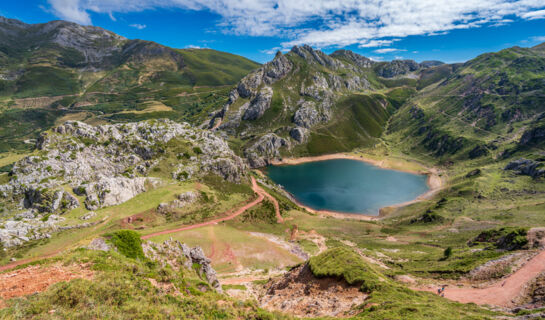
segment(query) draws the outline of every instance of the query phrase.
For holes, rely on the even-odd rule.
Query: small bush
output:
[[[141,241],[140,236],[137,232],[130,230],[121,230],[112,234],[111,237],[110,242],[117,247],[119,252],[127,257],[135,259],[146,259],[141,245]]]

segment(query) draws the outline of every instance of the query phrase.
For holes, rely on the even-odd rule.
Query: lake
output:
[[[380,208],[413,200],[429,190],[427,183],[427,176],[380,168],[361,161],[346,159],[336,159],[292,165],[269,166],[266,171],[267,175],[276,183],[280,185],[294,197],[301,204],[316,210],[324,210],[349,213],[355,213],[373,215],[378,215]]]

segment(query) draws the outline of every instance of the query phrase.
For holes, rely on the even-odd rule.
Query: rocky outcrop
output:
[[[305,128],[301,127],[295,127],[290,130],[290,135],[293,139],[299,143],[302,143],[306,141],[308,137],[309,133],[309,130]]]
[[[255,120],[260,118],[270,106],[273,94],[272,88],[267,86],[262,88],[253,100],[251,101],[242,118],[244,120]]]
[[[284,147],[290,146],[287,140],[278,136],[272,132],[261,137],[250,147],[245,150],[245,157],[250,161],[250,166],[254,168],[263,167],[267,165],[271,159],[280,158],[279,148]]]
[[[312,76],[312,81],[310,85],[306,87],[305,83],[302,83],[301,86],[300,94],[304,96],[308,96],[320,100],[322,99],[324,95],[328,94],[329,89],[329,85],[325,77],[321,74],[316,74]]]
[[[158,184],[161,180],[150,178],[129,178],[123,177],[107,178],[105,177],[97,181],[84,185],[77,186],[77,190],[83,190],[86,197],[85,204],[88,210],[97,210],[97,209],[109,206],[118,205],[131,199],[137,195],[146,191],[148,183],[151,186]]]
[[[529,129],[525,131],[519,141],[519,145],[526,146],[543,142],[545,139],[545,127],[537,127],[535,128]]]
[[[313,102],[305,101],[294,114],[293,122],[298,126],[306,128],[310,128],[324,120],[320,115],[316,108],[315,103]]]
[[[177,199],[167,203],[161,203],[157,208],[157,212],[164,214],[170,213],[175,210],[183,208],[193,203],[198,199],[199,195],[198,193],[191,191],[190,191],[177,195]]]
[[[209,131],[195,129],[184,123],[178,123],[168,120],[152,120],[144,122],[97,126],[91,126],[81,122],[70,121],[41,136],[37,143],[41,155],[27,157],[15,163],[12,169],[13,178],[6,185],[0,185],[0,194],[8,198],[27,194],[28,203],[35,203],[36,194],[31,190],[57,190],[63,185],[70,185],[77,191],[88,196],[87,205],[95,200],[94,208],[129,200],[128,196],[133,196],[143,191],[145,183],[153,181],[142,177],[164,157],[167,143],[173,139],[178,139],[180,143],[188,146],[188,152],[193,152],[193,156],[182,155],[177,168],[180,172],[192,171],[196,174],[216,173],[231,181],[240,181],[245,171],[243,160],[236,156],[223,139]],[[68,200],[69,205],[75,201],[65,194],[62,199]],[[124,192],[120,188],[130,190]]]
[[[336,51],[331,54],[332,57],[337,58],[343,58],[361,68],[367,69],[372,67],[375,63],[370,59],[358,54],[348,50],[341,49]]]
[[[186,245],[176,240],[171,239],[159,244],[149,241],[142,244],[143,251],[146,257],[161,264],[164,268],[167,264],[175,270],[180,270],[181,267],[190,270],[195,268],[199,275],[205,279],[210,285],[212,288],[221,293],[222,291],[221,285],[217,277],[215,270],[212,268],[210,259],[205,256],[202,248],[198,247],[190,248]]]
[[[262,82],[263,74],[264,73],[263,69],[258,69],[245,77],[240,81],[237,87],[237,92],[240,97],[245,98],[249,98],[253,96]],[[235,97],[235,95],[233,92],[232,96]],[[230,102],[233,103],[234,101]]]
[[[32,240],[36,240],[50,238],[52,233],[57,231],[57,224],[65,220],[65,219],[57,215],[52,214],[45,218],[41,216],[24,218],[15,220],[8,220],[0,224],[0,242],[3,247],[7,248],[21,245],[26,242]]]
[[[543,163],[532,160],[521,158],[522,159],[514,160],[507,164],[504,170],[511,170],[516,172],[517,174],[530,176],[533,178],[545,177],[545,169],[543,169]]]
[[[400,75],[404,75],[410,72],[416,71],[420,68],[419,64],[413,60],[395,60],[379,64],[375,69],[376,73],[380,76],[386,78],[392,78]]]
[[[294,46],[290,51],[296,54],[307,61],[307,62],[314,63],[330,68],[334,70],[344,66],[344,64],[338,60],[333,58],[318,50],[314,50],[311,46],[307,45],[301,46]]]
[[[79,207],[79,200],[69,193],[63,190],[50,190],[43,188],[30,188],[25,191],[25,196],[23,202],[23,206],[28,209],[31,208],[36,209],[40,212],[46,212],[50,213],[57,212],[64,212]]]

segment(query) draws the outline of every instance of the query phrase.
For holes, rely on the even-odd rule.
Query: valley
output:
[[[262,65],[242,57],[208,49],[173,49],[152,42],[126,39],[104,29],[60,21],[34,25],[0,17],[0,278],[16,278],[8,289],[0,286],[0,318],[233,319],[351,318],[358,319],[525,319],[545,317],[543,288],[545,233],[544,137],[545,53],[543,45],[530,48],[515,47],[479,56],[464,63],[449,64],[400,60],[377,62],[345,49],[328,54],[304,44],[276,54],[273,60]],[[336,207],[304,205],[286,183],[281,183],[268,170],[332,163],[337,171],[318,166],[305,177],[313,184],[301,186],[300,194],[324,181],[311,179],[327,173],[339,179]],[[22,287],[33,272],[52,276],[29,295]],[[354,201],[364,199],[364,178],[373,179],[369,197],[357,209],[343,197],[350,192]],[[300,173],[287,170],[284,177],[294,184]],[[82,41],[75,43],[63,41],[66,32]],[[436,290],[446,285],[443,297]]]

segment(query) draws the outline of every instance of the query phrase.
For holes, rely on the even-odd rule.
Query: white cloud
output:
[[[380,49],[374,50],[374,52],[380,54],[396,52],[402,51],[406,51],[405,49],[389,48],[382,48],[384,49]]]
[[[129,26],[140,30],[145,29],[147,26],[144,24],[130,24]]]
[[[533,36],[535,37],[531,37],[531,40],[535,42],[545,42],[545,36]]]
[[[393,39],[391,40],[369,40],[368,42],[360,43],[358,47],[360,48],[379,47],[391,45],[393,42],[401,40],[399,39]]]
[[[528,12],[521,15],[522,18],[531,20],[540,19],[545,19],[545,10],[537,10],[539,11]]]
[[[193,49],[202,49],[202,47],[195,45],[188,45],[184,48]]]
[[[363,47],[374,47],[387,46],[394,42],[393,38],[402,38],[407,36],[441,34],[452,30],[474,28],[489,24],[494,25],[510,23],[510,19],[517,17],[523,19],[538,19],[545,18],[545,3],[541,0],[356,0],[159,0],[48,0],[53,12],[61,18],[84,24],[91,24],[90,12],[106,14],[136,12],[161,8],[175,8],[198,11],[208,11],[216,14],[220,17],[217,26],[221,32],[239,35],[260,36],[278,36],[289,40],[281,43],[282,49],[305,43],[319,47],[357,45]]]

